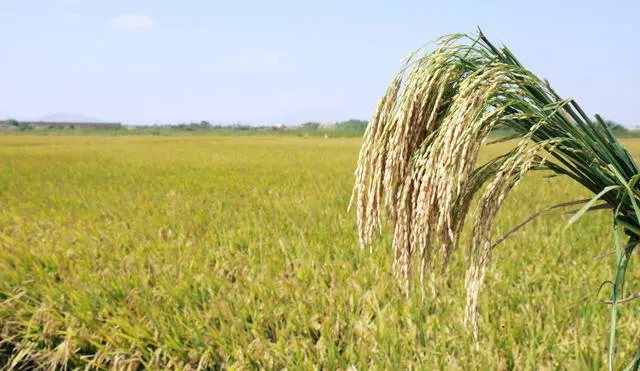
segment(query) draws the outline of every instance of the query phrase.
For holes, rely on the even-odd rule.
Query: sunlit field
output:
[[[393,258],[388,232],[372,250],[358,247],[355,213],[347,212],[360,138],[230,137],[70,137],[0,136],[0,365],[26,370],[37,366],[102,369],[213,369],[217,368],[360,369],[600,369],[606,366],[610,316],[607,306],[599,302],[610,294],[608,285],[597,295],[599,284],[613,277],[615,257],[595,258],[613,249],[610,211],[594,211],[567,228],[568,215],[543,215],[494,250],[492,268],[481,294],[479,339],[475,341],[470,328],[464,325],[466,263],[464,253],[454,257],[448,275],[434,277],[435,295],[428,291],[423,301],[418,285],[408,300],[391,270]],[[545,174],[532,174],[512,193],[496,222],[496,238],[540,209],[565,200],[589,197],[582,188],[561,177],[535,182]],[[640,325],[635,303],[622,304],[618,360],[629,360],[635,352]],[[628,293],[637,291],[637,272],[632,261],[628,279]],[[622,141],[636,158],[640,155],[640,139]],[[485,153],[506,151],[508,144],[487,146]]]

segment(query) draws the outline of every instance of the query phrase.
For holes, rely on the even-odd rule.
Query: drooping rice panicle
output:
[[[496,215],[508,194],[531,168],[547,170],[570,177],[584,186],[614,210],[614,227],[622,226],[632,242],[640,238],[640,194],[636,185],[639,178],[636,162],[616,140],[601,119],[591,120],[573,99],[562,99],[548,83],[527,70],[506,47],[497,48],[481,33],[476,37],[454,35],[442,39],[433,51],[420,49],[412,54],[381,100],[367,130],[359,156],[354,193],[357,209],[360,243],[368,246],[381,230],[382,210],[386,210],[393,228],[394,272],[403,279],[407,296],[414,263],[419,265],[420,281],[424,289],[426,274],[436,266],[436,257],[443,273],[452,253],[458,249],[459,239],[475,194],[482,193],[473,215],[473,239],[467,250],[469,264],[467,274],[467,317],[477,335],[478,294],[481,288],[493,246],[492,226]],[[513,150],[480,166],[478,160],[480,149],[492,131],[500,126],[515,132],[511,139],[519,139]],[[612,296],[612,335],[615,339],[615,302],[621,294],[623,279],[614,284]]]

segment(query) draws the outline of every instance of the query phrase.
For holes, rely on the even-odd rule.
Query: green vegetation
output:
[[[602,369],[606,363],[609,311],[596,294],[601,280],[613,274],[615,256],[593,260],[611,249],[610,212],[597,210],[565,231],[570,215],[551,215],[538,218],[493,251],[494,270],[486,276],[485,294],[481,296],[478,347],[464,324],[465,256],[454,253],[447,276],[434,277],[435,296],[406,298],[402,286],[391,274],[393,260],[387,236],[370,251],[358,248],[355,214],[346,212],[360,140],[287,137],[79,137],[2,136],[0,144],[0,365],[9,362],[28,368],[34,365],[105,368],[197,369],[224,365],[228,368],[273,368],[444,369]],[[495,235],[501,235],[535,211],[568,198],[585,198],[589,193],[570,180],[534,174],[524,180],[508,199],[494,222]],[[620,323],[620,357],[631,358],[635,349],[632,341],[640,326],[632,311],[624,310]],[[491,145],[481,151],[481,162],[506,151],[512,144]],[[640,141],[628,140],[622,143],[637,157],[640,153]],[[628,282],[636,282],[639,273],[630,270]]]
[[[628,129],[622,125],[618,123],[611,120],[603,120],[603,122],[611,131],[615,133],[618,132],[628,132]]]
[[[336,131],[341,131],[364,132],[367,126],[367,121],[351,119],[351,120],[346,121],[337,123],[336,126]]]
[[[24,131],[33,130],[39,135],[87,135],[92,136],[96,135],[109,136],[205,136],[272,136],[317,136],[340,137],[358,137],[363,135],[367,122],[360,120],[351,120],[323,125],[317,122],[308,122],[294,126],[255,126],[239,123],[235,123],[231,125],[214,125],[206,121],[170,125],[132,126],[124,126],[120,128],[97,128],[70,124],[66,126],[42,127],[34,127],[30,124],[11,120],[0,122],[0,134],[25,134]]]
[[[3,124],[1,122],[0,125],[14,130],[23,131],[31,130],[33,129],[29,124],[21,122],[18,121],[13,119],[8,119],[10,120],[6,120]]]
[[[305,122],[307,123],[303,123],[301,126],[303,130],[314,131],[318,130],[320,126],[320,123],[316,122]]]

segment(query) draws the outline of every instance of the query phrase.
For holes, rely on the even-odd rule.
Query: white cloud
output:
[[[152,28],[154,24],[152,19],[148,16],[143,14],[123,14],[116,17],[111,20],[111,24],[117,27],[122,28],[135,29]]]

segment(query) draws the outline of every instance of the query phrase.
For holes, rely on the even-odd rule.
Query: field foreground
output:
[[[614,248],[608,211],[589,212],[579,223],[566,229],[567,215],[540,217],[494,251],[493,266],[481,295],[480,336],[477,343],[463,323],[465,300],[464,278],[466,265],[462,250],[454,259],[446,276],[434,278],[435,296],[428,292],[423,303],[418,290],[408,300],[391,272],[392,254],[388,235],[371,251],[358,248],[354,212],[346,213],[360,139],[260,137],[48,137],[0,136],[0,366],[30,369],[34,366],[109,369],[311,368],[401,369],[405,368],[490,369],[600,369],[606,365],[609,324],[609,309],[598,301],[608,295],[608,286],[597,296],[598,285],[613,276],[613,258],[593,259]],[[510,197],[495,226],[498,237],[536,211],[556,203],[590,196],[565,178],[542,179],[543,174],[531,174]],[[640,324],[631,304],[622,305],[618,359],[629,359],[635,350]],[[636,157],[640,152],[639,140],[622,141]],[[629,292],[634,291],[638,276],[632,265],[629,274]],[[506,145],[493,145],[485,150],[505,152]]]

